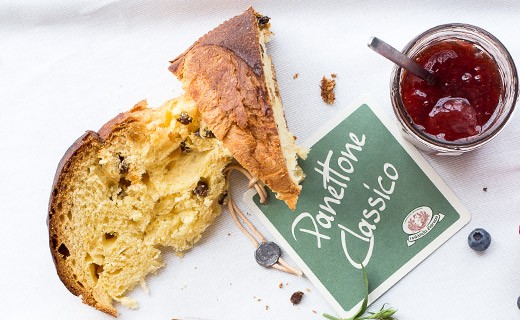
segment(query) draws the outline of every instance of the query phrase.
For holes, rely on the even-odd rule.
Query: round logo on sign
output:
[[[411,211],[406,217],[403,222],[402,228],[405,233],[410,234],[415,234],[419,232],[427,227],[432,218],[432,209],[425,206],[421,206]]]

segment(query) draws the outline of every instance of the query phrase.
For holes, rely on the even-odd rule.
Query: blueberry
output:
[[[477,228],[470,233],[468,237],[468,243],[470,247],[474,250],[479,252],[484,251],[488,248],[491,242],[491,237],[489,233],[485,230],[481,228]]]

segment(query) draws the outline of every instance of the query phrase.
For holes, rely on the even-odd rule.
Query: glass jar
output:
[[[509,53],[499,40],[483,29],[467,24],[445,24],[430,29],[419,35],[407,44],[403,50],[404,54],[413,59],[427,48],[444,41],[468,41],[481,50],[485,51],[495,62],[499,72],[502,83],[499,99],[494,113],[486,123],[481,127],[480,132],[467,138],[448,141],[426,132],[422,126],[416,124],[408,113],[402,98],[402,85],[404,70],[398,66],[393,69],[391,80],[391,99],[394,111],[403,129],[405,137],[420,148],[435,154],[450,155],[458,155],[479,148],[494,138],[504,127],[510,118],[514,110],[518,94],[518,78],[515,65]]]

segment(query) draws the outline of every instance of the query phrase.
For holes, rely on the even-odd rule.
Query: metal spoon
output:
[[[390,60],[399,66],[403,68],[424,80],[429,84],[434,84],[436,79],[434,74],[425,69],[414,61],[385,42],[376,37],[372,37],[368,43],[368,47],[384,57]]]

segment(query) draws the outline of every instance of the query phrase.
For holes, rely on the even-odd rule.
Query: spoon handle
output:
[[[377,37],[372,37],[368,43],[368,47],[384,57],[390,60],[399,66],[405,69],[431,84],[435,83],[435,76],[427,70],[405,55]]]

